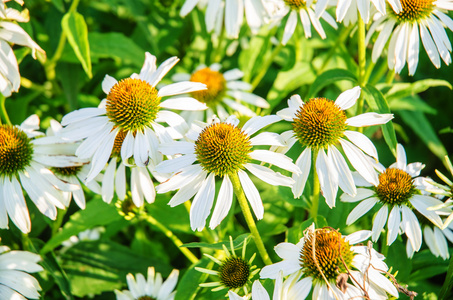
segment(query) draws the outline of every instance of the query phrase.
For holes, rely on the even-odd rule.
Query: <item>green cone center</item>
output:
[[[231,256],[225,259],[222,264],[219,268],[219,275],[221,283],[229,289],[242,288],[247,282],[251,272],[251,268],[249,263],[240,257]]]

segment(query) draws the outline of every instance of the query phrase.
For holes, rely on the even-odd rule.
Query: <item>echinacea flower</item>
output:
[[[387,265],[383,262],[384,256],[369,246],[353,245],[369,238],[371,232],[364,230],[343,237],[339,232],[328,227],[315,229],[314,224],[305,231],[304,235],[297,244],[287,243],[280,243],[275,248],[276,254],[284,260],[264,267],[260,273],[261,278],[277,278],[279,272],[283,271],[283,276],[294,274],[300,275],[299,289],[305,293],[297,299],[305,299],[313,288],[312,300],[321,299],[341,299],[362,298],[366,294],[372,299],[387,299],[386,292],[398,298],[398,292],[391,282],[382,273],[388,270]]]
[[[291,190],[296,198],[302,195],[312,164],[312,158],[316,163],[316,172],[319,179],[321,191],[329,207],[334,207],[338,187],[350,195],[356,195],[356,189],[351,172],[345,159],[337,148],[339,143],[350,163],[359,173],[370,181],[377,184],[378,180],[372,164],[368,161],[368,157],[378,158],[376,149],[372,142],[363,134],[356,131],[347,130],[347,126],[359,127],[384,124],[393,118],[393,114],[366,113],[348,118],[346,115],[345,110],[353,106],[359,97],[360,93],[360,86],[341,93],[335,102],[324,98],[313,98],[306,102],[302,101],[299,95],[293,95],[288,101],[288,107],[276,113],[277,115],[292,123],[293,130],[283,133],[282,137],[292,142],[297,141],[304,148],[296,163],[302,172],[293,176],[295,183]],[[285,146],[285,150],[290,149],[290,143]]]
[[[242,25],[245,13],[247,23],[253,33],[257,33],[258,29],[265,23],[266,13],[262,0],[210,0],[207,4],[205,15],[205,20],[207,31],[210,32],[223,23],[224,20],[226,35],[230,38],[238,38],[239,32]],[[181,8],[180,15],[183,17],[190,13],[201,0],[186,0]]]
[[[166,173],[176,173],[171,178],[156,187],[157,193],[165,193],[170,191],[179,190],[172,198],[169,203],[170,206],[176,206],[194,197],[190,212],[190,222],[192,230],[202,230],[208,217],[215,198],[215,177],[222,177],[222,182],[217,198],[217,202],[209,225],[211,229],[215,228],[229,212],[233,198],[233,184],[241,186],[257,218],[262,220],[264,212],[264,208],[259,192],[244,169],[248,171],[267,183],[275,185],[291,186],[294,181],[290,178],[274,171],[270,168],[262,165],[253,163],[252,160],[256,160],[274,165],[283,169],[297,173],[301,171],[292,163],[291,159],[282,154],[260,149],[253,150],[253,146],[260,145],[283,145],[278,134],[265,132],[252,137],[256,132],[264,127],[280,120],[280,116],[270,115],[265,117],[257,116],[247,121],[243,126],[239,127],[239,121],[235,116],[231,116],[222,122],[215,117],[209,124],[203,123],[201,127],[192,123],[192,129],[185,137],[190,141],[178,141],[161,145],[160,150],[163,154],[170,155],[183,154],[176,158],[164,161],[156,167],[156,171]]]
[[[406,154],[402,145],[398,143],[397,150],[397,162],[386,168],[379,164],[375,165],[379,173],[379,179],[377,183],[371,183],[356,176],[357,186],[362,186],[357,189],[357,194],[353,196],[345,194],[341,195],[341,200],[345,202],[361,202],[349,213],[346,223],[350,225],[369,211],[377,204],[381,206],[374,220],[372,230],[372,240],[376,241],[379,237],[386,223],[388,228],[387,237],[387,245],[391,245],[397,237],[400,231],[406,234],[409,240],[407,252],[410,254],[420,249],[422,242],[422,231],[415,212],[418,212],[435,225],[441,228],[443,224],[437,210],[432,208],[439,207],[443,207],[442,201],[430,196],[422,194],[420,185],[416,185],[414,182],[424,167],[420,162],[407,164]]]
[[[98,108],[83,108],[72,112],[64,116],[61,123],[65,127],[61,131],[61,136],[68,140],[76,141],[85,139],[77,149],[76,154],[80,159],[87,159],[91,161],[92,166],[86,179],[87,183],[103,170],[110,157],[115,143],[121,143],[121,158],[124,164],[135,165],[139,167],[146,167],[151,159],[156,164],[160,155],[157,150],[159,142],[167,142],[172,140],[171,133],[176,134],[176,138],[181,138],[188,128],[183,118],[174,113],[161,108],[185,110],[203,110],[207,108],[205,105],[190,97],[176,98],[170,98],[162,101],[162,97],[171,96],[206,89],[204,84],[192,82],[183,82],[167,85],[158,90],[156,86],[165,75],[179,60],[175,57],[169,58],[156,69],[156,57],[146,52],[146,58],[140,74],[134,74],[129,78],[118,81],[107,75],[102,82],[102,87],[107,96]],[[160,122],[166,123],[171,127],[164,127]]]
[[[206,104],[208,108],[206,111],[202,111],[182,112],[181,114],[187,121],[190,125],[195,120],[205,121],[215,113],[220,119],[226,119],[233,111],[237,111],[241,115],[251,117],[257,114],[243,103],[249,104],[261,108],[269,108],[269,103],[263,98],[252,93],[248,92],[251,88],[250,84],[240,80],[243,76],[243,72],[236,68],[221,73],[221,64],[216,63],[207,67],[201,64],[192,74],[182,73],[176,73],[173,77],[173,81],[185,81],[200,82],[207,85],[206,90],[192,92],[190,95],[199,101]]]
[[[176,292],[174,290],[177,283],[179,272],[178,270],[174,269],[169,276],[164,282],[160,273],[156,273],[154,267],[149,267],[147,280],[143,275],[139,273],[134,277],[130,272],[126,277],[128,286],[128,290],[118,291],[120,290],[114,290],[117,300],[140,300],[145,299],[168,300],[173,300]]]
[[[246,249],[247,239],[244,240],[242,247],[242,253],[240,257],[236,255],[232,238],[230,235],[230,246],[231,254],[226,246],[222,243],[224,257],[219,259],[205,253],[204,255],[218,265],[218,270],[214,270],[198,267],[194,267],[197,271],[218,277],[218,281],[200,284],[201,287],[207,287],[212,288],[212,291],[218,291],[223,289],[227,289],[236,293],[242,289],[244,294],[247,295],[248,293],[250,281],[259,271],[253,263],[256,254],[255,252],[249,260],[246,259]]]
[[[43,269],[38,263],[42,258],[37,254],[26,251],[12,251],[6,246],[0,246],[0,295],[1,299],[39,299],[40,297],[39,292],[41,288],[38,281],[31,275],[27,273],[41,272]]]
[[[75,152],[80,143],[76,142],[70,143],[64,142],[64,140],[57,136],[62,128],[63,128],[58,121],[51,119],[49,128],[45,131],[48,137],[54,137],[55,143],[65,144],[66,148],[64,154],[60,149],[58,153],[62,155],[65,154],[75,158],[77,165],[65,167],[52,167],[50,168],[57,178],[78,187],[72,191],[61,191],[64,205],[69,206],[71,198],[73,198],[75,202],[81,209],[85,209],[86,205],[86,200],[82,185],[90,169],[89,161],[75,157]],[[93,192],[97,194],[101,194],[101,187],[98,183],[101,179],[99,174],[95,179],[87,183],[86,186]],[[47,151],[52,151],[50,147]]]
[[[441,64],[440,57],[447,65],[451,63],[450,53],[452,49],[445,27],[453,31],[453,21],[448,15],[448,11],[453,10],[453,0],[423,0],[417,1],[405,0],[401,0],[402,9],[399,12],[392,10],[375,21],[366,35],[368,41],[375,31],[380,31],[380,32],[373,46],[372,59],[375,63],[380,56],[389,39],[387,58],[389,68],[394,69],[396,73],[400,73],[407,61],[408,66],[409,76],[415,74],[419,59],[420,38],[428,56],[436,68],[440,68]]]
[[[273,7],[270,17],[271,24],[275,25],[282,22],[282,19],[289,14],[289,16],[286,23],[282,40],[282,44],[285,45],[293,34],[298,23],[299,18],[304,29],[305,37],[309,38],[312,36],[311,29],[312,24],[323,40],[327,37],[320,21],[320,17],[334,28],[338,28],[337,24],[331,15],[327,11],[323,11],[320,16],[315,16],[315,4],[313,0],[267,0],[266,5],[272,5]]]
[[[46,53],[32,39],[23,28],[14,22],[29,22],[29,17],[28,10],[24,10],[20,12],[12,8],[7,8],[5,4],[6,1],[0,1],[0,59],[1,63],[0,72],[0,91],[5,97],[9,97],[13,91],[17,92],[20,86],[20,77],[18,63],[11,45],[10,44],[16,44],[28,47],[32,50],[32,55],[36,60],[36,51]]]
[[[273,290],[272,300],[296,300],[303,299],[307,293],[305,287],[301,281],[297,281],[301,275],[296,273],[290,276],[283,282],[283,273],[284,272],[280,271],[275,281],[274,292]],[[270,296],[259,280],[255,280],[252,287],[251,300],[270,300]],[[229,300],[245,300],[249,298],[247,296],[241,297],[236,294],[230,290],[229,293]]]
[[[44,134],[36,131],[39,127],[39,119],[37,115],[32,115],[19,126],[8,125],[4,124],[0,125],[0,224],[0,228],[8,228],[8,216],[22,232],[27,233],[31,231],[31,223],[23,191],[23,188],[42,214],[53,220],[57,217],[57,207],[64,210],[66,205],[61,193],[63,191],[76,191],[79,187],[61,181],[48,169],[52,167],[62,167],[78,165],[77,157],[65,155],[65,149],[68,145],[55,143],[54,139],[47,137],[33,138]]]

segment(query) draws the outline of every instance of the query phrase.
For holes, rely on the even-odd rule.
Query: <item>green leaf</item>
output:
[[[285,71],[280,71],[275,79],[271,89],[266,97],[270,105],[269,111],[281,102],[282,98],[287,96],[291,92],[297,89],[303,85],[311,84],[315,80],[316,76],[310,64],[306,62],[297,62],[291,70]]]
[[[163,273],[164,278],[170,272],[171,268],[158,259],[151,256],[153,255],[142,256],[133,251],[128,248],[113,242],[105,241],[84,241],[78,243],[70,248],[61,255],[63,261],[62,265],[71,283],[71,290],[73,294],[78,297],[83,297],[92,294],[99,294],[103,292],[122,288],[126,279],[127,273],[141,273],[146,275],[148,266],[154,266],[157,272]]]
[[[199,283],[202,282],[201,278],[207,275],[194,269],[198,267],[206,268],[209,264],[212,264],[212,261],[206,257],[204,257],[197,263],[193,265],[186,271],[184,275],[179,281],[177,289],[174,300],[187,300],[194,299],[197,295],[199,288]]]
[[[396,98],[393,100],[389,102],[389,107],[390,105],[392,111],[403,110],[418,111],[431,114],[436,114],[437,112],[438,111],[430,106],[417,95],[413,95],[415,96],[411,96],[402,98]]]
[[[76,12],[70,11],[63,16],[62,21],[62,28],[68,39],[69,43],[74,51],[74,52],[81,63],[84,70],[88,77],[92,79],[92,68],[91,63],[90,50],[88,38],[88,31],[84,16]]]
[[[447,152],[444,146],[438,137],[427,118],[422,112],[416,111],[400,111],[399,113],[406,124],[410,126],[430,150],[442,161],[447,154]]]
[[[77,234],[85,230],[98,226],[102,226],[118,220],[122,218],[118,213],[115,207],[107,204],[98,197],[89,202],[84,210],[79,211],[73,214],[63,228],[45,244],[41,251],[41,255],[42,255],[52,250],[63,242],[67,240],[72,236]]]
[[[203,248],[201,247],[208,248],[218,250],[223,250],[222,244],[223,245],[224,245],[230,250],[230,240],[222,242],[212,244],[210,243],[202,243],[204,242],[196,243],[197,242],[184,244],[182,247],[193,248]],[[249,237],[251,235],[249,234],[243,234],[234,239],[233,242],[233,246],[235,250],[241,248],[244,243],[245,239]]]
[[[331,69],[326,71],[317,77],[315,81],[312,83],[308,92],[308,98],[318,97],[318,92],[323,88],[328,85],[338,81],[345,80],[351,81],[355,84],[357,84],[356,76],[351,72],[347,70],[341,69]]]
[[[365,99],[373,111],[382,114],[391,113],[390,109],[386,100],[382,93],[372,85],[367,85],[363,90],[367,95]],[[397,142],[395,131],[392,121],[390,121],[385,124],[381,126],[383,132],[384,138],[387,144],[394,155],[396,154],[396,150]]]
[[[88,35],[91,51],[91,56],[93,60],[97,60],[101,58],[111,58],[113,59],[129,61],[137,67],[142,67],[144,59],[144,50],[136,44],[133,40],[121,33],[111,32],[113,33],[103,33],[93,32]]]
[[[391,88],[387,91],[386,95],[386,99],[390,102],[394,99],[402,98],[410,96],[416,95],[427,90],[427,89],[431,87],[442,86],[448,87],[449,89],[453,89],[450,83],[444,80],[432,79],[426,79],[424,80],[420,80],[416,82],[412,83],[394,83]]]
[[[51,0],[51,1],[55,7],[56,8],[62,13],[64,13],[65,10],[63,0]]]
[[[249,82],[256,72],[256,69],[258,69],[262,66],[261,63],[266,55],[266,53],[270,51],[271,48],[270,43],[270,37],[267,32],[261,31],[258,35],[254,36],[250,41],[247,49],[243,49],[240,53],[238,62],[239,64],[239,69],[244,72],[243,81]],[[267,54],[270,55],[270,53]]]

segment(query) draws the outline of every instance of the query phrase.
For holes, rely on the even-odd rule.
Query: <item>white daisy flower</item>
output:
[[[347,26],[352,24],[356,24],[358,19],[359,15],[366,25],[369,23],[371,14],[376,10],[382,14],[386,14],[386,8],[389,4],[394,11],[398,12],[402,10],[402,1],[398,0],[338,0],[338,3],[336,5],[336,22],[343,22]],[[316,5],[316,16],[320,16],[325,10],[329,4],[329,0],[319,0]]]
[[[252,137],[259,130],[268,125],[280,120],[279,116],[271,115],[266,117],[257,116],[250,119],[242,127],[238,127],[239,120],[234,116],[230,116],[224,123],[215,117],[210,124],[203,123],[202,128],[192,123],[192,129],[186,136],[188,142],[176,142],[164,144],[159,148],[162,153],[168,155],[182,154],[182,156],[163,162],[156,167],[156,171],[167,173],[176,173],[173,177],[156,187],[157,193],[165,193],[170,191],[179,190],[172,198],[169,203],[170,206],[176,206],[194,197],[190,213],[190,223],[193,230],[202,230],[208,217],[215,198],[215,176],[222,178],[222,184],[217,198],[217,202],[209,225],[211,229],[215,228],[229,212],[233,198],[233,183],[241,186],[257,218],[262,220],[264,212],[262,201],[259,193],[244,168],[265,182],[275,185],[291,186],[294,180],[259,164],[252,163],[252,160],[262,161],[292,172],[299,173],[299,169],[292,163],[291,159],[282,154],[266,150],[253,150],[253,146],[260,145],[282,145],[280,137],[274,133],[264,132]]]
[[[27,273],[42,272],[43,268],[37,264],[42,258],[37,254],[26,251],[12,251],[6,246],[0,246],[0,299],[7,299],[36,299],[40,298],[39,292],[41,288],[38,281],[31,275]]]
[[[236,111],[241,115],[252,117],[257,114],[243,103],[249,104],[261,108],[270,108],[269,103],[263,98],[252,93],[248,92],[252,88],[250,84],[240,80],[243,76],[243,72],[237,68],[223,72],[221,72],[221,65],[217,63],[208,66],[200,65],[192,74],[182,73],[178,73],[173,76],[173,81],[185,81],[200,82],[206,84],[207,90],[193,92],[189,95],[208,106],[206,111],[181,112],[181,114],[187,121],[190,125],[195,120],[205,121],[214,114],[218,115],[220,119],[225,119],[230,115],[232,111]]]
[[[21,12],[11,8],[7,8],[4,1],[0,1],[0,60],[2,63],[0,67],[0,91],[5,97],[9,97],[13,91],[17,92],[20,86],[20,77],[18,63],[13,50],[10,44],[16,44],[28,47],[32,50],[32,55],[36,60],[36,51],[46,53],[31,38],[24,29],[14,22],[29,22],[29,17],[28,10],[24,10]]]
[[[22,188],[26,191],[28,195],[42,213],[54,221],[58,213],[56,208],[65,209],[66,204],[61,191],[76,191],[79,187],[60,181],[47,167],[59,167],[72,166],[78,163],[78,159],[73,156],[64,155],[68,145],[55,143],[52,137],[33,138],[44,134],[36,131],[39,127],[39,119],[37,115],[32,115],[23,122],[20,126],[0,125],[0,188],[1,192],[0,201],[0,228],[8,228],[8,216],[22,232],[27,233],[31,231],[31,223]]]
[[[397,161],[387,169],[380,164],[376,164],[379,174],[379,179],[377,183],[371,183],[356,176],[356,182],[359,187],[355,196],[343,194],[340,199],[345,202],[360,202],[351,212],[348,216],[346,224],[348,225],[352,224],[371,209],[378,203],[381,207],[377,213],[373,223],[372,234],[372,240],[376,241],[379,237],[386,223],[388,228],[387,237],[387,245],[391,245],[397,237],[400,231],[404,232],[408,238],[409,244],[408,254],[412,253],[420,249],[422,242],[422,231],[415,212],[418,212],[435,225],[442,229],[443,223],[435,207],[444,207],[443,202],[435,198],[422,194],[420,185],[415,185],[416,178],[424,167],[422,163],[415,163],[407,164],[405,151],[402,145],[398,143],[397,150]]]
[[[162,97],[186,93],[207,88],[204,84],[191,82],[183,82],[167,85],[158,90],[156,86],[163,77],[180,59],[173,57],[168,59],[156,69],[156,57],[146,52],[146,58],[140,74],[135,74],[118,82],[107,74],[101,86],[107,95],[98,108],[83,108],[65,115],[61,123],[65,128],[61,131],[61,136],[68,140],[76,141],[85,139],[77,149],[76,154],[80,159],[90,159],[92,166],[86,179],[87,183],[103,170],[111,155],[114,144],[119,137],[123,138],[121,148],[121,158],[124,164],[145,167],[150,161],[157,162],[159,154],[156,148],[160,142],[168,142],[175,138],[180,138],[189,129],[183,118],[172,112],[161,108],[184,110],[203,110],[207,108],[203,103],[189,97],[172,98],[162,101]],[[167,123],[170,127],[164,127],[161,122]]]
[[[451,63],[450,53],[452,49],[445,27],[453,31],[453,21],[448,15],[448,11],[453,9],[453,0],[425,0],[417,1],[401,0],[402,10],[398,12],[391,10],[386,14],[377,19],[373,24],[367,34],[367,43],[374,32],[379,31],[380,32],[373,46],[372,57],[373,62],[376,62],[380,56],[388,40],[390,40],[387,57],[389,69],[394,69],[396,73],[400,73],[407,61],[408,66],[409,76],[415,74],[419,59],[420,38],[428,56],[436,68],[440,68],[441,64],[440,57],[447,65]]]
[[[283,279],[283,272],[280,270],[275,281],[274,291],[272,297],[273,300],[293,300],[304,299],[308,293],[305,289],[306,288],[303,282],[299,281],[300,275],[296,273],[287,278],[284,282]],[[260,282],[259,280],[255,280],[252,287],[251,300],[269,300],[271,299],[267,291]],[[244,300],[249,299],[248,295],[241,297],[234,292],[230,290],[228,293],[230,300]]]
[[[353,106],[359,97],[360,93],[360,86],[341,93],[335,102],[324,98],[317,98],[311,99],[307,102],[303,102],[298,94],[293,96],[288,100],[288,107],[276,113],[287,121],[292,122],[293,130],[283,133],[282,137],[290,142],[285,145],[286,151],[297,139],[304,149],[296,162],[302,173],[293,175],[295,183],[292,189],[293,193],[296,198],[302,195],[312,164],[312,155],[315,162],[317,175],[319,179],[321,190],[329,207],[334,207],[338,187],[350,195],[356,195],[356,188],[351,172],[345,159],[337,148],[339,143],[350,163],[359,173],[373,183],[378,183],[378,178],[372,164],[367,158],[372,157],[377,160],[378,156],[375,146],[365,135],[356,131],[347,130],[347,126],[360,127],[384,124],[393,118],[392,114],[365,113],[357,116],[347,118],[345,110]]]
[[[160,273],[155,273],[154,267],[148,267],[148,276],[147,280],[142,274],[136,274],[135,278],[130,272],[126,277],[129,290],[118,291],[120,290],[114,290],[117,300],[137,300],[144,299],[169,300],[173,300],[176,292],[174,290],[177,283],[179,272],[178,270],[174,269],[169,276],[164,282]]]
[[[382,273],[389,269],[383,261],[385,256],[375,251],[371,246],[353,246],[355,244],[363,241],[370,237],[370,231],[362,230],[344,237],[339,232],[328,227],[320,229],[315,229],[313,224],[304,232],[304,236],[296,245],[291,243],[280,243],[274,248],[278,256],[282,258],[282,261],[264,267],[260,273],[261,278],[277,278],[279,272],[283,271],[283,277],[292,274],[300,278],[298,289],[301,293],[299,299],[305,299],[313,288],[313,294],[312,299],[341,299],[362,298],[366,292],[370,299],[387,299],[386,292],[398,298],[398,292],[394,285]]]
[[[299,17],[304,29],[305,37],[309,39],[312,35],[311,28],[312,24],[323,40],[327,37],[320,21],[320,17],[323,19],[329,24],[336,29],[338,28],[337,24],[332,16],[327,11],[323,11],[319,16],[315,16],[315,5],[313,0],[266,0],[266,5],[268,6],[272,5],[274,9],[271,9],[270,21],[274,25],[282,23],[282,19],[289,14],[289,16],[286,23],[282,40],[282,44],[285,45],[293,34],[298,23]]]
[[[228,38],[238,38],[240,29],[243,23],[244,14],[245,12],[246,21],[252,32],[252,33],[256,34],[261,26],[265,24],[266,12],[262,0],[210,0],[207,4],[205,15],[205,20],[207,31],[210,32],[214,30],[219,23],[221,25],[224,20],[226,34]],[[181,9],[180,14],[183,18],[194,9],[194,7],[202,0],[186,0]]]
[[[66,147],[64,154],[61,150],[58,154],[64,155],[68,155],[76,158],[76,165],[67,167],[54,167],[50,168],[57,178],[65,182],[68,182],[78,187],[75,191],[62,191],[62,199],[65,206],[69,206],[72,197],[76,203],[81,209],[85,209],[86,203],[85,195],[82,186],[82,184],[87,176],[90,169],[89,161],[75,157],[76,148],[81,144],[79,142],[67,143],[61,137],[57,136],[63,127],[58,121],[52,119],[50,122],[50,126],[45,133],[49,137],[54,137],[55,143],[63,143]],[[97,194],[101,194],[101,187],[98,182],[101,181],[102,176],[100,174],[94,178],[96,179],[85,184],[92,191]]]

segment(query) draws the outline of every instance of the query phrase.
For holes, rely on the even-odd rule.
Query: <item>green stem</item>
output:
[[[189,249],[185,247],[180,247],[183,246],[183,242],[170,230],[165,226],[150,215],[146,215],[144,218],[147,222],[156,227],[169,238],[188,260],[190,260],[193,264],[198,262],[198,259]]]
[[[449,295],[453,285],[453,257],[451,257],[450,260],[449,266],[447,272],[443,285],[440,292],[439,297],[440,300],[447,299]]]
[[[318,175],[316,171],[316,160],[318,151],[314,151],[313,156],[313,164],[312,168],[313,172],[313,192],[312,201],[310,209],[310,217],[314,219],[316,218],[318,214],[319,204],[320,186],[319,179]]]
[[[67,211],[67,208],[66,210],[58,209],[57,217],[55,221],[52,224],[51,232],[51,236],[54,237],[58,232],[63,222],[64,217]]]
[[[1,118],[6,124],[11,125],[13,125],[12,124],[9,118],[8,114],[6,110],[5,103],[6,97],[4,97],[1,93],[0,95],[0,112]]]
[[[263,63],[262,67],[259,72],[256,76],[251,83],[252,87],[251,91],[255,90],[255,89],[261,81],[267,72],[272,63],[283,47],[283,46],[280,42],[274,49],[272,52]]]
[[[393,70],[389,70],[387,74],[385,82],[388,84],[392,83],[394,79],[395,75],[395,72]]]
[[[358,82],[360,87],[362,88],[366,86],[366,40],[365,23],[360,16],[358,19],[358,68],[359,66],[358,75]],[[357,102],[357,106],[356,115],[359,115],[363,113],[364,102],[363,93],[362,91],[359,98]],[[359,132],[363,132],[363,127],[357,128]]]
[[[381,241],[381,251],[379,252],[385,256],[389,255],[388,254],[389,246],[387,244],[387,232],[386,230],[383,234]]]
[[[258,230],[255,223],[244,192],[240,183],[240,181],[237,173],[233,173],[229,175],[232,182],[234,192],[237,198],[246,221],[251,233],[254,238],[255,243],[262,258],[265,264],[268,265],[273,264],[267,252]]]

